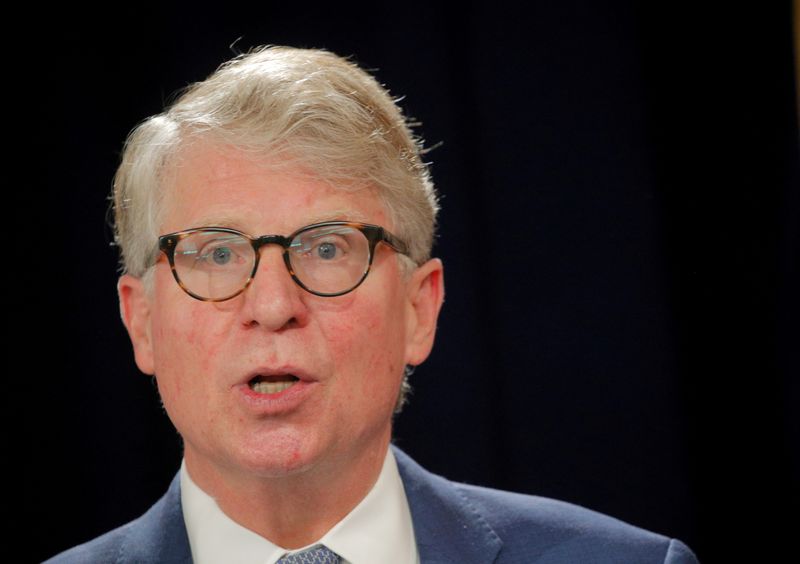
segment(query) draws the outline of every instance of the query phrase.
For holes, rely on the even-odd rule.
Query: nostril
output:
[[[295,317],[291,317],[282,326],[277,328],[278,331],[289,329],[301,326],[300,321]],[[259,322],[258,319],[250,319],[244,321],[243,325],[248,328],[253,328],[261,326],[263,322]]]

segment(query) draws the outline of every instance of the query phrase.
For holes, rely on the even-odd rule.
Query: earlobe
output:
[[[432,259],[416,269],[409,281],[406,352],[406,364],[415,366],[421,364],[429,355],[433,345],[439,313],[444,299],[444,290],[443,267],[441,260],[437,259]]]
[[[142,279],[125,274],[118,280],[118,292],[120,303],[120,311],[123,322],[127,330],[133,346],[136,364],[143,373],[154,375],[154,368],[152,338],[150,327],[150,301],[145,288]]]

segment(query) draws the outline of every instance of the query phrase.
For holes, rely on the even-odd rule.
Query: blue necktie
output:
[[[341,560],[338,555],[323,545],[317,545],[304,551],[292,554],[288,554],[278,560],[276,564],[339,564]]]

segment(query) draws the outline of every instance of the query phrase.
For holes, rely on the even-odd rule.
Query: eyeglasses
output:
[[[260,247],[275,243],[283,248],[283,259],[291,277],[301,288],[315,295],[326,297],[340,296],[357,288],[367,278],[372,262],[376,245],[382,242],[401,254],[408,254],[407,245],[380,226],[348,221],[331,221],[306,226],[288,236],[270,235],[254,237],[230,228],[208,227],[189,229],[159,237],[159,249],[166,254],[175,280],[186,293],[198,300],[216,302],[231,299],[245,290],[257,272],[260,258]]]

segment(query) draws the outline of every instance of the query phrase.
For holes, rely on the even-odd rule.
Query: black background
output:
[[[24,545],[21,561],[37,561],[136,517],[161,495],[180,462],[180,440],[161,410],[152,380],[137,373],[115,301],[116,255],[105,219],[111,180],[126,133],[140,120],[159,111],[174,91],[204,77],[236,52],[264,43],[327,48],[370,67],[420,122],[427,145],[443,144],[428,155],[443,204],[436,253],[445,263],[447,296],[434,353],[412,378],[416,393],[396,424],[396,442],[425,466],[450,478],[569,500],[687,542],[704,562],[783,560],[798,531],[779,511],[797,509],[800,466],[798,411],[798,139],[789,2],[763,2],[750,7],[698,8],[692,4],[573,1],[569,2],[461,3],[458,8],[412,2],[357,6],[262,2],[259,7],[174,4],[160,7],[52,8],[6,26],[28,30],[27,39],[12,52],[23,74],[6,73],[14,99],[6,117],[37,116],[23,125],[34,136],[8,164],[25,182],[9,181],[7,219],[19,226],[6,243],[24,255],[5,269],[14,289],[6,303],[11,330],[9,378],[23,387],[7,396],[6,420],[11,436],[23,438],[21,487],[22,531],[36,533],[37,543]]]

